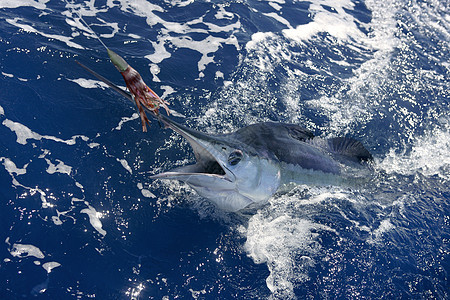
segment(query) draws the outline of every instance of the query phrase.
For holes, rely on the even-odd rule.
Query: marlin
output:
[[[182,166],[166,172],[150,176],[151,179],[178,180],[187,183],[200,195],[206,198],[225,211],[235,212],[253,205],[265,203],[276,193],[291,184],[322,185],[335,185],[348,184],[366,176],[367,164],[373,159],[370,153],[358,140],[342,137],[327,139],[317,137],[309,130],[298,125],[272,122],[266,122],[249,125],[231,133],[211,135],[184,126],[163,115],[148,111],[154,118],[186,139],[192,148],[196,160],[194,164]],[[132,95],[81,63],[77,62],[89,72],[128,99],[134,101]]]

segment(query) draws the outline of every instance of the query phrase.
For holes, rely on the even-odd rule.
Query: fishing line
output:
[[[90,26],[83,18],[79,12],[75,10],[73,10],[73,12],[75,12],[76,16],[77,14],[83,24],[89,29],[94,36],[103,46],[107,51],[108,49],[108,48],[96,33]],[[73,4],[71,5],[75,5],[74,3],[70,3],[66,0],[63,1],[68,5]],[[72,10],[70,11],[72,12]]]

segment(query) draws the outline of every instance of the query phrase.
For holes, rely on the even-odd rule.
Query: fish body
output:
[[[151,176],[152,179],[177,180],[187,183],[202,196],[210,200],[223,210],[235,212],[254,204],[264,203],[278,191],[288,184],[329,185],[349,184],[367,176],[365,162],[372,160],[372,156],[360,142],[350,138],[340,138],[324,139],[317,137],[310,131],[296,124],[265,122],[246,126],[232,133],[211,135],[184,126],[144,105],[140,109],[144,108],[162,124],[183,136],[192,147],[196,160],[194,164],[179,167],[172,170]],[[89,68],[79,63],[85,69],[131,101],[135,102],[135,95],[124,90]],[[122,72],[128,68],[126,63],[113,56],[117,68]]]
[[[289,183],[315,185],[338,185],[351,183],[355,179],[362,176],[366,169],[365,162],[372,159],[371,154],[365,149],[361,143],[353,139],[345,138],[324,139],[314,136],[312,132],[298,125],[272,122],[257,123],[228,134],[209,135],[186,127],[175,122],[164,116],[162,120],[164,124],[184,137],[192,147],[196,160],[195,164],[180,167],[150,177],[154,179],[162,179],[179,180],[187,183],[202,196],[209,199],[220,208],[227,211],[238,211],[253,204],[264,203],[278,191]]]

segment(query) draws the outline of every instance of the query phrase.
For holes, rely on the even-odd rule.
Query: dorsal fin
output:
[[[298,125],[292,124],[285,124],[284,126],[286,127],[290,136],[295,139],[303,142],[310,139],[314,138],[314,134],[309,130]]]
[[[331,138],[326,140],[328,145],[329,150],[334,153],[342,155],[351,159],[355,159],[360,162],[372,160],[374,158],[369,151],[364,147],[362,143],[352,138],[336,137],[338,138]]]

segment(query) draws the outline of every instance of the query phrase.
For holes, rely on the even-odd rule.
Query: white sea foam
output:
[[[41,259],[43,259],[45,256],[39,248],[33,245],[29,244],[24,244],[14,243],[10,251],[10,254],[15,257],[19,257],[22,258],[32,256]]]
[[[369,96],[382,92],[379,86],[388,73],[391,55],[399,40],[395,37],[396,25],[395,14],[397,7],[390,2],[382,3],[368,1],[367,5],[372,12],[372,19],[369,24],[361,23],[350,12],[354,6],[353,2],[348,0],[339,2],[326,0],[313,3],[310,7],[312,21],[296,28],[282,30],[283,36],[297,43],[297,47],[309,47],[319,33],[324,33],[332,37],[334,42],[323,41],[330,44],[331,49],[337,49],[336,43],[358,53],[365,51],[374,55],[353,71],[354,77],[340,79],[343,87],[332,94],[326,94],[320,98],[300,101],[302,95],[298,87],[315,81],[316,76],[318,81],[323,80],[323,75],[312,75],[304,73],[296,69],[290,70],[283,65],[297,61],[296,53],[289,51],[289,44],[276,33],[266,32],[259,32],[252,35],[252,39],[246,45],[246,50],[251,54],[244,59],[244,65],[252,65],[259,71],[254,74],[248,73],[251,77],[245,82],[240,81],[226,87],[223,94],[228,96],[227,102],[239,98],[240,106],[245,106],[247,102],[253,109],[259,106],[267,106],[267,101],[271,95],[265,98],[259,94],[272,90],[264,85],[264,78],[269,77],[277,67],[285,67],[287,79],[279,84],[282,95],[281,100],[288,109],[282,113],[287,116],[290,122],[306,121],[299,119],[305,107],[312,108],[327,116],[330,120],[327,126],[327,131],[333,134],[341,134],[351,130],[353,125],[369,122],[373,116],[372,108],[379,104]],[[337,76],[308,59],[299,63],[319,74],[326,74],[332,77]],[[344,55],[341,60],[333,60],[338,64],[344,66],[351,66]],[[235,107],[237,103],[228,105],[221,99],[221,107]],[[207,116],[213,119],[222,119],[217,116],[217,111]],[[362,31],[359,27],[368,29],[369,35]],[[259,87],[256,94],[252,91],[255,85]],[[229,97],[234,93],[240,94],[235,97]],[[211,104],[213,111],[215,103]]]
[[[121,121],[119,123],[115,128],[117,130],[121,130],[124,123],[134,120],[139,118],[139,114],[137,113],[133,113],[131,117],[122,117]]]
[[[41,189],[37,187],[29,187],[24,185],[17,181],[17,179],[13,176],[11,177],[13,178],[12,181],[14,186],[22,187],[23,188],[29,191],[30,195],[33,195],[37,193],[41,196],[40,197],[42,204],[42,208],[49,208],[54,207],[54,203],[53,205],[52,203],[47,201],[47,194]]]
[[[31,295],[36,297],[37,296],[41,294],[45,293],[48,288],[49,277],[47,277],[46,280],[35,286],[34,286],[30,292]]]
[[[143,39],[142,38],[142,37],[136,34],[130,33],[129,32],[128,36],[135,40]]]
[[[364,34],[356,27],[357,20],[350,14],[345,11],[347,10],[352,10],[354,6],[353,2],[349,0],[341,1],[338,2],[330,0],[323,0],[319,1],[315,1],[310,5],[309,10],[312,16],[313,21],[303,25],[298,26],[294,29],[287,29],[283,30],[283,34],[288,38],[292,39],[298,42],[302,42],[311,38],[321,32],[325,32],[338,39],[343,40],[353,39],[354,40],[360,40],[365,39]],[[333,7],[333,12],[326,10],[323,6]]]
[[[268,32],[258,32],[252,35],[251,39],[245,46],[248,53],[244,58],[242,64],[247,71],[243,77],[234,82],[224,83],[223,96],[219,98],[221,102],[214,102],[204,109],[204,115],[201,119],[202,124],[213,126],[220,122],[220,126],[233,130],[223,120],[230,115],[238,115],[246,124],[261,120],[261,116],[253,116],[260,111],[264,115],[271,106],[272,99],[280,96],[271,94],[273,89],[266,84],[274,75],[276,68],[284,68],[287,78],[279,83],[279,88],[281,95],[281,102],[288,108],[281,114],[291,122],[305,121],[301,118],[304,107],[312,107],[329,116],[331,130],[342,133],[342,129],[361,121],[367,122],[371,116],[371,110],[366,108],[375,105],[364,98],[365,94],[361,91],[368,82],[376,82],[379,78],[373,75],[379,73],[379,68],[388,65],[390,52],[395,45],[393,35],[395,28],[395,7],[378,7],[382,12],[375,11],[372,23],[368,24],[363,24],[354,17],[351,12],[354,6],[351,0],[337,2],[333,1],[320,1],[313,3],[310,7],[312,21],[297,28],[287,23],[280,11],[270,12],[270,16],[289,28],[280,33]],[[292,41],[298,43],[297,47],[302,47],[322,31],[332,37],[332,42],[326,41],[332,49],[337,49],[336,44],[349,47],[358,52],[369,49],[377,52],[371,62],[362,66],[360,71],[356,70],[356,78],[344,79],[342,90],[337,89],[337,95],[325,95],[320,99],[313,99],[309,101],[299,100],[302,96],[299,87],[314,81],[315,76],[304,73],[297,69],[289,69],[288,65],[298,63],[321,74],[335,75],[309,60],[298,62],[297,55],[303,55],[301,51],[297,53],[290,51],[292,47]],[[358,26],[371,29],[369,36],[362,31]],[[339,65],[349,65],[344,55]],[[243,108],[248,107],[252,108],[250,114]],[[358,101],[349,101],[354,95]],[[318,80],[323,79],[323,75],[318,75]],[[283,3],[276,3],[282,7]]]
[[[48,158],[45,159],[48,165],[48,167],[46,170],[46,172],[50,174],[59,173],[70,175],[71,171],[72,171],[72,167],[67,165],[62,161],[57,159],[55,160],[59,163],[57,165],[53,164]]]
[[[59,217],[60,216],[52,216],[52,220],[55,225],[59,225],[58,226],[63,224],[63,223]]]
[[[8,158],[4,157],[0,157],[0,162],[3,162],[4,168],[5,166],[6,171],[12,175],[14,173],[17,175],[21,175],[26,174],[26,169],[28,165],[29,164],[24,165],[23,168],[18,168],[14,162]]]
[[[101,145],[98,143],[92,142],[94,143],[90,143],[87,145],[91,148],[95,148]]]
[[[2,74],[3,75],[10,78],[13,78],[15,76],[13,74],[5,73],[6,72],[1,72]]]
[[[162,99],[164,99],[169,95],[176,92],[175,91],[171,86],[166,85],[163,85],[159,87],[164,90],[164,92],[161,96]]]
[[[274,33],[268,32],[256,32],[258,33],[254,33],[251,38],[251,41],[247,42],[246,46],[246,50],[249,51],[254,49],[258,49],[256,48],[260,46],[257,44],[264,41],[269,37],[274,37],[275,35]]]
[[[154,53],[152,54],[147,55],[144,57],[152,62],[152,63],[157,64],[161,62],[166,59],[171,57],[171,54],[166,50],[165,46],[166,38],[168,37],[158,37],[157,41],[155,41],[151,42],[152,45],[154,49]],[[158,72],[159,74],[159,68],[153,70],[153,72]]]
[[[273,12],[271,13],[266,13],[262,14],[272,18],[276,20],[280,23],[283,24],[289,28],[293,28],[292,27],[288,21],[277,13]]]
[[[133,173],[131,168],[128,163],[125,159],[121,159],[117,158],[117,161],[120,162],[123,167],[131,174]]]
[[[325,201],[325,200],[330,198],[339,199],[349,199],[349,195],[341,191],[332,192],[332,188],[327,188],[327,191],[322,191],[312,196],[308,199],[303,201],[303,204],[316,204]]]
[[[224,44],[234,45],[238,49],[240,48],[236,37],[232,34],[225,38],[213,36],[212,33],[229,32],[239,29],[241,26],[239,19],[234,23],[222,26],[204,21],[202,17],[183,23],[172,22],[164,20],[160,15],[155,13],[165,11],[162,7],[142,0],[136,1],[120,0],[120,8],[125,11],[132,10],[137,16],[145,17],[149,26],[154,26],[157,24],[163,26],[161,33],[156,39],[156,41],[151,41],[154,52],[145,56],[154,66],[162,61],[171,57],[170,53],[165,47],[172,45],[181,48],[186,48],[197,51],[201,54],[201,58],[198,62],[199,77],[203,77],[203,72],[207,65],[214,62],[214,53]],[[228,19],[232,18],[233,14],[229,13],[221,6],[220,11],[216,14],[216,18]],[[191,33],[204,33],[208,35],[202,40],[194,40],[188,35]],[[158,81],[157,74],[158,68],[150,67],[155,80]],[[194,25],[199,24],[205,25],[209,29],[202,29]],[[115,3],[108,1],[108,6],[113,7]]]
[[[54,268],[61,266],[61,264],[57,262],[53,262],[55,261],[51,262],[47,262],[42,265],[42,267],[48,272],[46,273],[50,273]]]
[[[67,144],[68,145],[76,145],[76,138],[80,138],[85,141],[89,140],[89,138],[85,136],[81,135],[77,135],[72,137],[71,139],[65,140],[53,136],[45,135],[41,135],[33,131],[24,125],[20,123],[12,121],[8,119],[6,119],[1,123],[7,127],[16,134],[17,138],[17,143],[25,145],[29,139],[38,140],[45,139]]]
[[[170,109],[170,114],[173,116],[181,118],[185,118],[187,117],[183,114],[173,109]]]
[[[16,176],[26,174],[26,169],[28,165],[29,164],[25,164],[23,168],[18,168],[14,162],[11,159],[3,157],[0,157],[0,161],[3,161],[3,167],[4,165],[6,171],[8,172],[12,179],[12,184],[17,187],[21,187],[29,191],[30,195],[34,195],[34,194],[38,193],[42,202],[42,207],[45,208],[52,207],[55,206],[51,203],[47,201],[47,196],[45,192],[41,189],[37,187],[29,187],[22,184],[16,179]]]
[[[100,9],[96,7],[95,1],[87,1],[80,3],[70,2],[66,2],[67,11],[62,12],[62,15],[66,16],[65,20],[72,28],[72,37],[76,37],[80,34],[76,32],[77,29],[82,31],[84,35],[94,39],[98,38],[97,37],[96,33],[86,26],[80,17],[91,16],[96,16],[96,19],[101,23],[90,24],[90,28],[91,27],[95,28],[95,26],[104,27],[109,27],[112,31],[109,33],[102,33],[98,35],[103,39],[112,38],[119,32],[119,26],[117,22],[108,22],[104,20],[99,17],[100,13],[108,11],[108,8],[104,8]],[[112,3],[109,0],[108,3]]]
[[[10,24],[15,26],[27,32],[34,33],[41,35],[50,39],[53,39],[58,40],[64,42],[67,46],[79,49],[84,49],[84,47],[72,41],[72,37],[62,36],[63,35],[49,34],[40,31],[36,29],[30,25],[19,23],[24,20],[20,19],[22,18],[15,18],[13,19],[6,19],[6,21]]]
[[[142,183],[138,183],[137,185],[138,189],[140,189],[143,196],[147,198],[156,198],[156,196],[151,192],[147,189],[144,189]]]
[[[30,0],[23,0],[19,1],[15,0],[0,0],[0,8],[16,8],[26,6],[33,7],[40,10],[43,10],[47,8],[46,3],[47,3],[51,0],[40,0],[36,1]]]
[[[75,182],[75,185],[83,191],[84,191],[84,189],[83,185],[78,182]]]
[[[79,212],[84,213],[88,215],[90,223],[94,229],[104,236],[106,235],[106,231],[103,229],[102,228],[102,224],[100,220],[101,214],[96,211],[95,208],[90,205],[88,205],[88,209],[87,207]]]
[[[141,192],[144,197],[151,198],[156,198],[156,196],[151,192],[147,189],[142,189]]]
[[[192,290],[194,289],[189,289],[189,290],[191,293],[191,295],[193,299],[197,299],[199,298],[203,295],[206,295],[207,293],[205,289],[203,289],[198,291]],[[202,297],[203,298],[205,296]]]
[[[80,86],[84,88],[105,88],[109,86],[104,83],[104,82],[96,80],[81,78],[75,79],[71,79],[67,78],[67,80],[71,81],[78,84]]]
[[[158,65],[153,63],[154,64],[150,64],[150,71],[152,74],[153,75],[153,79],[151,79],[155,82],[161,82],[161,80],[156,75],[160,73],[160,69]],[[151,60],[152,58],[148,56],[146,56],[146,58]]]
[[[269,5],[273,7],[275,10],[280,11],[282,8],[282,6],[281,6],[277,3],[275,1],[273,2],[269,2]]]
[[[12,131],[16,133],[17,137],[17,142],[24,145],[26,144],[28,139],[33,139],[38,140],[42,139],[42,136],[32,131],[27,127],[23,124],[6,119],[2,123],[3,125],[7,127]]]

